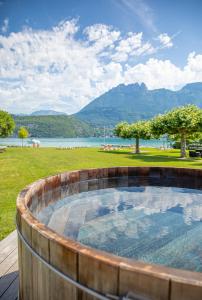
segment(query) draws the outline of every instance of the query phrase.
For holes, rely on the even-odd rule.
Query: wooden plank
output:
[[[4,239],[5,240],[0,241],[0,263],[5,260],[8,255],[14,251],[17,247],[17,232],[15,231],[13,231],[9,236]]]
[[[33,273],[33,285],[32,287],[35,292],[34,294],[33,292],[33,299],[39,300],[50,299],[50,286],[51,286],[49,270],[46,266],[35,257],[33,255],[32,259]],[[47,261],[49,261],[49,242],[47,238],[45,237],[34,228],[32,228],[32,246],[36,251],[39,255],[40,255]]]
[[[21,261],[22,255],[22,243],[20,239],[18,239],[18,265],[20,266],[22,265]],[[22,267],[20,267],[19,272],[19,299],[23,299],[22,290],[22,286],[21,288],[22,282]]]
[[[116,295],[118,291],[118,274],[119,270],[118,267],[118,263],[112,261],[110,256],[104,255],[106,256],[92,255],[94,254],[92,250],[85,249],[80,251],[79,256],[78,270],[79,272],[79,283],[92,289],[100,293]],[[79,299],[92,300],[96,300],[96,297],[90,295],[83,291],[79,291]]]
[[[5,260],[0,264],[0,280],[2,276],[7,273],[7,272],[13,265],[17,260],[18,258],[18,252],[17,247],[13,252],[9,254]]]
[[[17,235],[16,231],[13,231],[10,235],[0,242],[0,300],[16,300],[18,297],[18,261],[17,240]]]
[[[0,300],[1,298],[1,297],[11,285],[14,280],[18,277],[18,263],[17,260],[7,272],[5,275],[0,278]]]
[[[77,255],[76,251],[66,248],[65,242],[63,243],[59,243],[56,239],[50,241],[50,263],[54,266],[55,266],[62,272],[68,276],[75,280],[77,279]],[[77,293],[77,289],[71,284],[63,279],[52,271],[50,273],[50,294],[51,298],[49,299],[56,299],[58,300],[69,299],[73,300],[78,299]]]
[[[18,275],[14,281],[13,281],[9,287],[5,292],[0,298],[0,300],[16,300],[18,296],[17,297],[18,293]]]
[[[17,237],[17,232],[15,229],[14,231],[7,236],[7,237],[0,241],[0,251],[5,247],[11,243],[11,242],[16,241]]]
[[[21,260],[21,270],[22,274],[21,281],[21,287],[22,299],[34,300],[33,299],[33,292],[32,288],[33,284],[33,273],[32,256],[31,252],[28,249],[25,245],[25,244],[21,242],[21,254],[20,252]],[[22,234],[27,241],[31,241],[31,226],[29,226],[27,222],[22,218],[21,221],[22,230]]]

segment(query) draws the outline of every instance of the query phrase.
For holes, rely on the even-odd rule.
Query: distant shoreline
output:
[[[36,138],[39,139],[41,143],[40,147],[54,147],[58,148],[63,147],[63,148],[68,147],[101,147],[101,145],[105,144],[120,145],[131,145],[135,144],[135,140],[126,140],[119,138],[106,138],[102,137],[100,138],[93,137],[89,138]],[[161,140],[144,140],[140,141],[140,146],[145,147],[157,147],[157,148],[161,147],[165,145],[165,141]],[[21,146],[21,139],[17,138],[0,138],[0,145],[3,146]],[[33,138],[29,138],[24,140],[24,145],[27,146],[31,146],[31,145],[27,143]]]

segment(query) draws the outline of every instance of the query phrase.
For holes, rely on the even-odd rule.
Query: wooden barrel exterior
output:
[[[95,186],[93,179],[108,178],[119,178],[120,185],[134,183],[135,178],[140,178],[144,185],[155,184],[163,180],[170,186],[196,188],[202,188],[202,170],[181,168],[151,167],[115,167],[109,168],[82,170],[63,173],[58,175],[39,180],[22,190],[17,199],[17,225],[20,232],[31,248],[51,265],[81,284],[105,295],[125,296],[129,291],[131,295],[138,295],[149,300],[202,300],[202,273],[179,270],[161,266],[153,265],[119,257],[111,254],[88,247],[70,239],[61,236],[41,223],[34,217],[34,213],[38,212],[49,204],[67,195],[100,188],[104,188],[108,186]],[[32,254],[18,237],[19,261],[19,300],[26,300],[90,300],[96,298],[76,288],[47,267]],[[113,179],[110,184],[113,188]]]

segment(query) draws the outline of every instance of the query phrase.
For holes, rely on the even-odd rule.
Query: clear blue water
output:
[[[202,190],[182,188],[154,186],[129,187],[110,188],[85,192],[69,196],[54,203],[43,209],[37,216],[39,220],[60,234],[71,238],[91,247],[106,251],[121,256],[151,263],[160,264],[172,267],[202,272]]]
[[[97,138],[91,137],[93,138],[42,138],[36,139],[41,141],[41,147],[98,147],[102,144],[116,144],[127,145],[134,144],[134,140],[126,140],[118,138]],[[0,145],[7,146],[21,146],[21,139],[17,138],[0,138]],[[165,145],[165,141],[160,140],[156,140],[146,141],[142,140],[144,141],[141,141],[141,146],[152,147],[159,147],[163,146],[164,143]],[[24,141],[24,145],[30,146],[31,145],[27,142],[32,139],[25,139]]]

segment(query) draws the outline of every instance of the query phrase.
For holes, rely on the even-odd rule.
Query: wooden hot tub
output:
[[[186,300],[202,300],[202,273],[179,270],[161,266],[153,265],[119,257],[111,254],[88,247],[70,239],[61,236],[38,221],[34,215],[43,208],[65,196],[96,189],[106,188],[106,186],[98,185],[96,179],[103,178],[112,178],[107,187],[114,187],[113,178],[119,178],[118,185],[122,186],[138,179],[144,185],[155,185],[162,181],[168,186],[185,187],[202,189],[202,170],[178,168],[150,167],[113,167],[115,168],[93,169],[68,172],[39,180],[22,190],[17,199],[17,220],[19,255],[19,275],[20,279],[19,300],[49,300],[110,299]]]

